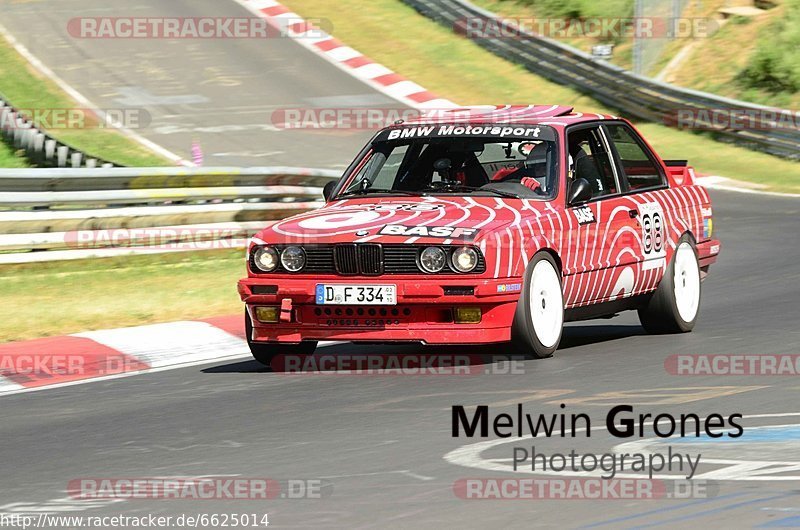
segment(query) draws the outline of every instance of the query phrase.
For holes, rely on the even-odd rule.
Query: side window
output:
[[[603,141],[598,127],[581,129],[568,133],[568,153],[570,157],[570,179],[584,178],[591,184],[593,198],[618,193],[618,188],[610,155]]]
[[[664,182],[663,176],[656,163],[648,154],[634,133],[626,125],[606,125],[610,137],[610,141],[614,144],[620,159],[624,176],[627,180],[629,186],[632,191],[662,186]]]

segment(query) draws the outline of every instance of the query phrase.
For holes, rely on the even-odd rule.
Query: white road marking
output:
[[[26,389],[23,386],[8,380],[0,377],[0,394],[10,393],[14,393]]]
[[[185,321],[127,328],[86,332],[73,335],[88,338],[149,364],[151,368],[36,387],[24,387],[0,376],[0,396],[42,391],[124,378],[142,374],[158,372],[206,364],[251,358],[249,348],[245,340],[204,322]],[[319,342],[318,349],[338,344],[332,341]]]
[[[66,387],[119,379],[147,373],[161,372],[171,370],[216,362],[222,362],[250,357],[250,353],[246,354],[241,354],[183,363],[137,371],[133,371],[117,374],[55,384],[51,385],[29,388],[21,387],[16,390],[0,391],[0,396],[4,396],[25,393],[42,391]]]

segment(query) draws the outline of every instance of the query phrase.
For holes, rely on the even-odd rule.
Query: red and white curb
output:
[[[134,374],[182,367],[217,361],[248,357],[250,353],[244,335],[242,315],[234,315],[197,321],[182,321],[116,329],[92,331],[63,336],[0,344],[0,395],[116,378]]]
[[[372,60],[306,21],[287,7],[274,0],[234,0],[257,16],[264,18],[284,35],[355,77],[363,81],[376,90],[412,108],[427,109],[445,109],[459,107],[455,103],[437,96],[416,83],[407,79],[384,66]]]

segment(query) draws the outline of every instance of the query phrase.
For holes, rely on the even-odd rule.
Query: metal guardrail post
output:
[[[67,157],[69,149],[67,146],[62,145],[57,148],[57,167],[66,167],[67,161]]]
[[[107,161],[85,155],[78,150],[52,137],[45,131],[40,130],[21,113],[19,112],[0,94],[0,135],[10,144],[16,148],[24,151],[25,155],[32,164],[37,166],[80,167],[85,160],[93,159],[105,166],[114,164]],[[40,136],[44,140],[39,140]]]

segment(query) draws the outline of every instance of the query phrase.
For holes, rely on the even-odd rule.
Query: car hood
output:
[[[519,221],[524,210],[543,211],[546,206],[544,202],[490,197],[400,197],[382,198],[371,197],[334,201],[317,210],[308,212],[279,221],[257,234],[256,238],[268,244],[294,244],[360,242],[433,244],[440,243],[449,244],[455,242],[478,243],[489,234]]]

